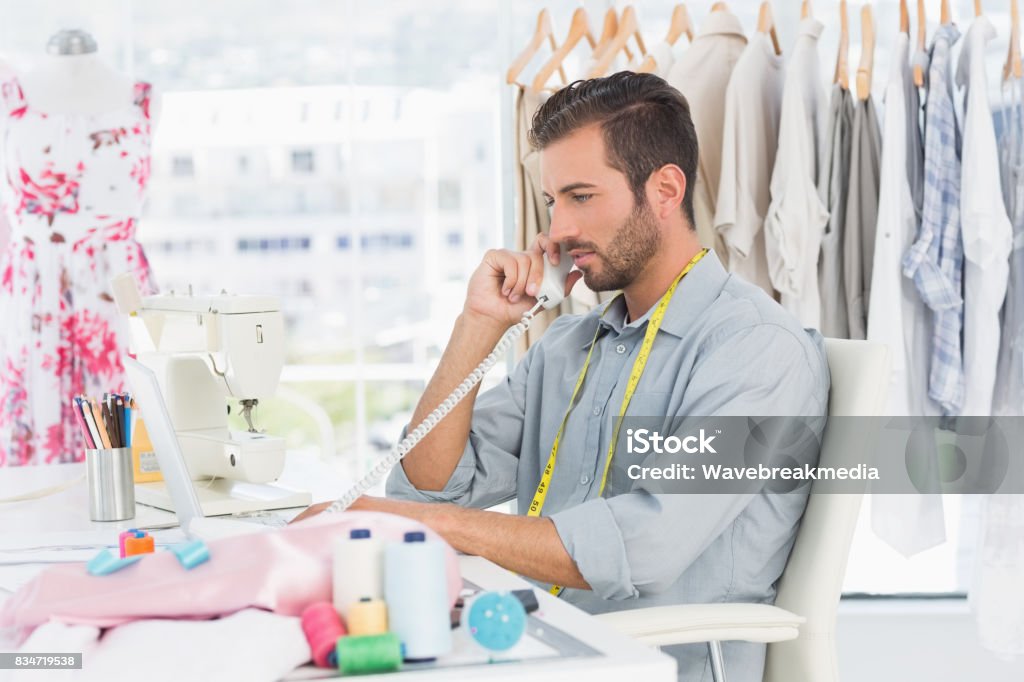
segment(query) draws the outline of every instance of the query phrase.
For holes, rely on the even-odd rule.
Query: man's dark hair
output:
[[[695,229],[693,201],[698,155],[698,143],[687,100],[680,92],[658,76],[651,74],[639,74],[627,71],[600,78],[576,81],[552,95],[535,113],[528,139],[533,147],[540,150],[584,127],[596,123],[601,125],[609,165],[625,174],[638,204],[646,204],[645,184],[652,173],[667,164],[676,164],[687,177],[682,207],[691,229]]]

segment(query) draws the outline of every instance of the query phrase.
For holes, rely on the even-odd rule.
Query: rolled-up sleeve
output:
[[[386,496],[392,498],[431,502],[450,502],[464,506],[484,508],[509,500],[515,496],[519,456],[522,443],[525,408],[526,385],[533,353],[533,348],[500,384],[479,395],[474,406],[471,429],[460,460],[444,488],[439,491],[418,490],[408,478],[401,463],[394,467],[386,483]],[[402,438],[406,436],[407,426],[402,433]]]
[[[737,518],[757,493],[717,494],[656,494],[642,490],[607,498],[597,498],[550,515],[568,553],[596,595],[609,600],[626,600],[666,591],[706,548]],[[823,351],[817,353],[813,343],[804,342],[784,327],[765,323],[746,328],[709,343],[691,374],[679,415],[706,416],[825,416],[829,381]]]

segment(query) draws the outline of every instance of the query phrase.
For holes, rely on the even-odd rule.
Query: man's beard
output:
[[[567,250],[580,249],[592,251],[602,266],[599,271],[591,266],[580,268],[583,273],[583,280],[591,291],[613,291],[623,289],[636,279],[660,248],[662,236],[649,204],[645,201],[635,202],[634,209],[629,217],[618,230],[605,250],[599,250],[591,243],[568,241],[564,244]]]

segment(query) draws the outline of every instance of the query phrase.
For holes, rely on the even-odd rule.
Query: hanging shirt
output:
[[[484,508],[514,498],[522,512],[529,508],[595,333],[600,328],[587,376],[566,423],[542,514],[552,520],[565,547],[592,590],[564,589],[562,598],[591,613],[660,605],[723,601],[772,602],[775,582],[785,565],[806,499],[805,494],[625,494],[627,458],[616,452],[604,496],[599,493],[604,464],[617,415],[651,312],[626,325],[624,299],[616,298],[605,315],[604,306],[584,316],[561,316],[500,385],[480,395],[474,405],[471,430],[461,459],[442,491],[418,491],[398,465],[387,481],[387,496]],[[634,415],[760,415],[821,416],[827,408],[829,376],[820,334],[806,330],[759,289],[726,272],[711,251],[681,281],[668,306],[627,414]],[[732,650],[730,680],[760,680],[764,648],[743,643]],[[706,648],[702,643],[671,652],[679,659],[681,679],[698,679],[707,662]]]
[[[878,205],[881,146],[881,135],[873,100],[870,94],[866,100],[856,101],[851,144],[851,162],[849,174],[849,189],[844,226],[843,257],[843,269],[850,339],[865,339],[870,296]]]
[[[826,337],[849,338],[849,330],[843,269],[842,250],[847,197],[853,118],[853,107],[851,93],[837,83],[832,86],[828,119],[828,130],[824,147],[825,155],[817,189],[829,216],[822,236],[821,251],[818,263],[818,280],[821,299],[821,331]]]
[[[736,17],[726,10],[711,12],[701,26],[700,32],[671,69],[666,80],[687,98],[699,143],[699,156],[694,198],[695,226],[702,246],[715,249],[724,264],[728,262],[727,250],[714,225],[722,158],[723,130],[725,115],[726,88],[735,65],[748,42]]]
[[[922,150],[918,117],[918,97],[908,60],[909,36],[898,32],[885,92],[884,125],[879,203],[871,288],[876,294],[868,313],[867,340],[887,344],[890,350],[890,380],[886,413],[895,416],[922,416],[938,414],[937,406],[927,397],[928,359],[932,330],[931,313],[922,300],[912,280],[903,276],[901,262],[903,255],[912,244],[918,228],[912,185],[921,183],[920,172],[924,170],[921,162],[908,163],[908,155],[921,156]]]
[[[991,415],[1001,329],[1000,313],[1006,294],[1013,237],[1012,227],[1004,205],[999,174],[999,161],[991,109],[989,105],[984,55],[986,43],[996,36],[996,30],[988,19],[983,15],[975,18],[966,35],[957,70],[957,83],[966,88],[960,201],[964,254],[964,363],[965,397],[962,413],[968,415]]]
[[[770,206],[770,181],[775,162],[780,121],[783,79],[783,57],[776,55],[769,36],[759,32],[753,35],[732,72],[726,93],[722,151],[722,163],[715,217],[715,225],[729,251],[728,270],[760,287],[771,296],[775,294],[769,274],[765,243],[764,220]]]
[[[636,71],[644,62],[647,56],[653,57],[655,61],[655,68],[653,73],[666,80],[669,73],[673,67],[675,62],[673,47],[669,42],[663,40],[655,45],[644,55],[636,54],[627,66],[627,70]]]
[[[1024,84],[1018,79],[1008,84],[1011,91],[1009,104],[1002,111],[1002,132],[999,142],[1004,200],[1013,227],[1014,241],[1009,261],[1008,287],[1002,315],[1002,334],[997,369],[992,414],[1002,416],[1024,416],[1024,93]]]
[[[937,401],[946,415],[959,415],[964,399],[964,382],[961,341],[963,318],[963,301],[961,293],[963,275],[963,247],[960,228],[960,133],[955,113],[950,70],[950,50],[960,35],[955,25],[939,26],[933,41],[927,69],[928,91],[925,110],[925,180],[921,223],[917,238],[903,258],[904,275],[913,278],[922,298],[934,313],[929,380],[929,396]]]
[[[819,21],[809,18],[801,21],[799,34],[786,70],[777,152],[770,182],[771,201],[765,221],[766,252],[771,283],[780,294],[780,301],[805,327],[820,328],[821,302],[818,285],[818,265],[823,233],[829,214],[818,193],[818,175],[823,164],[826,110],[826,103],[819,66],[818,41],[824,25]]]

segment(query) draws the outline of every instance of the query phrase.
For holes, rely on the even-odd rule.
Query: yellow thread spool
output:
[[[358,602],[352,604],[349,609],[347,626],[350,635],[374,635],[383,634],[388,631],[388,620],[386,603],[382,600],[363,598]]]

